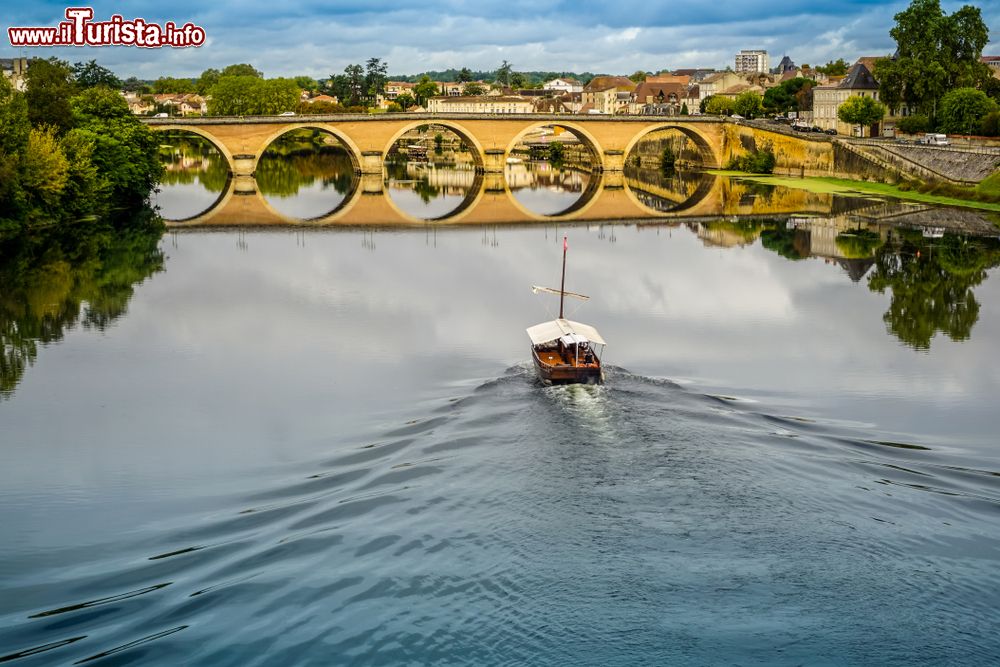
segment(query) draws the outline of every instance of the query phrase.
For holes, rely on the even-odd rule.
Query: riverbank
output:
[[[857,193],[891,197],[924,203],[946,206],[956,206],[996,212],[1000,212],[1000,203],[986,202],[901,189],[898,185],[828,177],[796,177],[764,175],[722,170],[714,170],[710,173],[779,186],[801,189],[816,193],[845,194]]]

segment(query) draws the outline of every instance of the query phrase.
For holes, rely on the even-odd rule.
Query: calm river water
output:
[[[0,330],[4,344],[0,405],[0,661],[17,665],[532,664],[995,664],[1000,662],[1000,453],[997,436],[1000,383],[1000,241],[940,229],[969,213],[923,209],[906,214],[934,225],[893,226],[870,212],[871,203],[831,197],[826,214],[643,220],[605,224],[202,229],[103,235],[69,233],[0,245]],[[553,317],[559,304],[528,286],[558,284],[563,234],[570,238],[567,289],[592,296],[567,314],[597,327],[608,341],[606,385],[544,388],[535,381],[524,328]],[[358,187],[333,154],[299,166],[290,186],[276,167],[259,187],[290,214],[309,219],[335,210]],[[464,168],[400,166],[386,175],[386,189],[413,216],[434,217],[477,185]],[[530,163],[506,178],[524,206],[560,211],[589,189],[587,173]],[[164,213],[187,219],[220,197],[227,177],[195,163],[160,194]],[[643,202],[686,187],[675,179],[641,194]],[[777,202],[786,193],[756,189],[739,195]]]

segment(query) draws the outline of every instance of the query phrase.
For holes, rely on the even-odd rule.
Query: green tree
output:
[[[475,96],[485,95],[487,91],[483,86],[477,83],[468,83],[464,88],[464,95]]]
[[[517,71],[510,74],[510,87],[516,89],[520,89],[524,87],[526,83],[525,75]]]
[[[131,76],[122,82],[121,89],[127,92],[146,93],[151,92],[152,88],[144,82],[140,80],[135,76]]]
[[[28,117],[27,105],[24,93],[15,90],[7,78],[0,75],[0,233],[7,228],[20,225],[18,221],[22,218],[26,204],[19,165],[21,156],[26,150],[31,127]]]
[[[73,67],[73,75],[77,85],[81,88],[88,88],[98,86],[104,86],[116,89],[121,89],[122,83],[111,70],[97,64],[96,60],[91,60],[86,63],[80,62],[76,62]]]
[[[749,119],[752,119],[760,115],[763,111],[762,96],[754,91],[749,90],[740,94],[733,103],[733,111],[737,114]]]
[[[980,135],[992,137],[1000,136],[1000,112],[995,111],[986,115],[981,121],[979,131]]]
[[[387,79],[387,63],[378,58],[371,58],[366,62],[365,77],[365,93],[370,105],[374,105],[378,97],[384,92]]]
[[[197,85],[193,80],[180,78],[166,77],[161,77],[154,81],[152,86],[154,93],[163,94],[193,93],[197,91]]]
[[[47,212],[56,208],[68,180],[69,165],[56,137],[54,128],[46,126],[41,128],[32,128],[29,134],[27,148],[20,163],[22,185],[29,198],[29,204]]]
[[[263,77],[263,73],[252,66],[253,65],[242,63],[244,64],[233,64],[226,67],[221,71],[221,76],[225,77],[232,76],[250,76],[262,79]]]
[[[829,76],[841,76],[846,75],[850,67],[846,61],[842,58],[838,58],[838,60],[829,62],[823,66],[817,66],[816,71],[823,73]]]
[[[457,76],[456,80],[461,83],[467,83],[473,81],[473,74],[469,68],[463,67],[459,72]]]
[[[115,91],[103,88],[92,88],[82,92],[71,100],[76,128],[80,129],[80,139],[93,143],[92,160],[106,186],[114,207],[136,207],[146,203],[150,193],[162,176],[163,170],[157,151],[159,142],[151,130],[130,113],[126,101]]]
[[[217,84],[222,75],[218,69],[210,68],[202,72],[196,84],[196,90],[199,95],[208,95],[213,87]]]
[[[28,68],[26,98],[29,119],[34,126],[51,125],[60,134],[70,129],[72,122],[72,113],[69,101],[77,89],[73,82],[70,68],[66,62],[51,58],[47,60],[41,59],[31,60]]]
[[[509,87],[511,82],[512,67],[507,60],[503,60],[502,65],[495,71],[495,82],[504,87]]]
[[[413,93],[416,97],[418,105],[425,106],[428,98],[438,95],[438,88],[436,83],[432,81],[428,75],[423,75],[420,80],[413,88]]]
[[[632,74],[627,77],[635,83],[645,82],[648,76],[646,72],[638,70]]]
[[[896,128],[900,131],[907,134],[921,134],[930,131],[930,120],[924,115],[915,114],[901,118],[896,122]]]
[[[212,98],[209,102],[209,114],[214,115],[272,115],[295,109],[299,102],[299,90],[294,81],[284,78],[265,80],[250,76],[223,76],[211,90]]]
[[[797,94],[804,90],[810,90],[816,83],[811,79],[800,77],[794,77],[766,90],[763,97],[763,104],[764,110],[770,113],[783,113],[805,110],[800,107],[801,101]]]
[[[396,97],[395,101],[404,111],[417,103],[414,97],[408,93],[404,93]]]
[[[939,124],[944,132],[960,134],[971,134],[978,129],[981,121],[986,115],[997,110],[998,104],[981,91],[973,88],[959,88],[949,92],[942,97],[939,115]]]
[[[939,0],[913,0],[907,9],[895,15],[895,27],[889,31],[897,45],[897,54],[894,58],[877,60],[874,74],[879,81],[881,98],[893,109],[904,102],[936,121],[939,102],[946,93],[956,87],[974,87],[982,85],[989,78],[989,70],[980,60],[982,50],[989,41],[988,29],[982,19],[980,9],[966,5],[951,15],[943,13]]]
[[[318,87],[317,81],[313,78],[308,76],[301,75],[294,77],[293,82],[301,89],[310,92],[317,89]]]
[[[861,136],[864,136],[865,128],[879,121],[884,117],[886,110],[885,106],[870,97],[852,96],[839,106],[837,113],[838,117],[842,122],[861,126]]]
[[[72,129],[63,136],[60,142],[60,146],[67,160],[67,182],[64,190],[61,207],[63,212],[71,219],[78,219],[88,216],[103,217],[108,214],[111,203],[109,199],[110,191],[110,183],[100,175],[93,158],[95,142],[90,133],[80,129]]]
[[[688,107],[686,103],[683,103],[681,108],[680,115],[686,116],[690,114]]]
[[[296,108],[296,112],[300,115],[316,115],[344,113],[344,108],[342,104],[326,101],[318,101],[312,102],[304,101],[300,101]]]
[[[365,77],[364,68],[359,64],[351,64],[346,67],[344,71],[345,81],[346,87],[345,96],[340,98],[347,106],[355,106],[360,104],[363,98],[365,87]]]
[[[7,77],[0,77],[0,155],[17,155],[23,151],[28,141],[28,136],[31,126],[29,119],[26,95],[14,89]]]
[[[709,98],[705,108],[705,113],[721,115],[732,115],[734,107],[734,101],[730,98],[720,95],[714,95]]]
[[[320,87],[321,92],[336,97],[340,102],[345,104],[349,102],[351,95],[350,83],[346,74],[332,74]]]

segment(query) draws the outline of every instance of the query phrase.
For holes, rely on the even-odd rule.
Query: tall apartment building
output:
[[[767,73],[769,70],[769,58],[766,50],[741,50],[735,57],[735,72],[754,72]]]

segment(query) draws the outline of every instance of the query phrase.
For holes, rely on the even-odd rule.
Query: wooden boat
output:
[[[556,294],[560,296],[559,318],[527,328],[531,344],[532,358],[539,377],[544,384],[568,384],[575,383],[598,384],[604,380],[601,358],[606,343],[594,327],[564,318],[564,300],[566,296],[587,301],[587,296],[565,291],[565,274],[568,239],[564,236],[562,279],[560,289],[532,286],[532,291]]]

